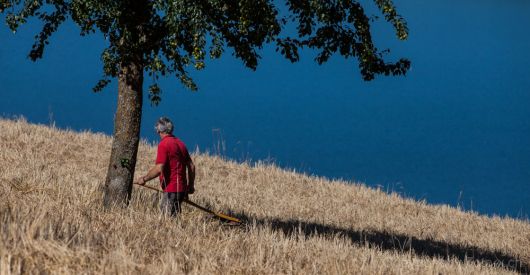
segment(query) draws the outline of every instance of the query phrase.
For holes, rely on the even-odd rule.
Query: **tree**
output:
[[[392,63],[384,60],[383,55],[388,51],[379,51],[371,40],[370,23],[377,18],[369,18],[358,0],[287,0],[281,5],[271,0],[136,0],[132,1],[118,0],[0,0],[0,13],[4,13],[8,26],[13,32],[30,18],[38,18],[42,23],[42,29],[37,35],[28,56],[34,61],[41,58],[52,34],[67,20],[71,20],[79,27],[81,36],[100,32],[108,42],[108,46],[101,55],[105,76],[92,88],[96,92],[100,91],[114,78],[118,78],[118,103],[114,125],[114,136],[107,176],[104,185],[104,203],[106,207],[116,203],[126,205],[130,199],[138,145],[141,120],[144,72],[154,79],[148,90],[148,99],[157,106],[161,99],[161,91],[156,82],[160,76],[173,75],[179,79],[183,85],[191,90],[197,90],[197,86],[186,70],[192,67],[199,71],[204,68],[207,53],[211,59],[220,57],[226,49],[231,49],[235,57],[241,60],[246,67],[255,70],[260,57],[258,51],[266,43],[274,43],[278,52],[293,63],[299,60],[299,49],[310,48],[317,52],[315,59],[318,64],[324,63],[334,54],[357,59],[363,79],[369,81],[377,75],[404,75],[410,67],[410,62],[405,58]],[[391,0],[373,0],[385,19],[393,25],[398,39],[403,40],[407,38],[408,30],[404,20],[397,12]],[[293,27],[297,30],[291,34],[283,30]]]

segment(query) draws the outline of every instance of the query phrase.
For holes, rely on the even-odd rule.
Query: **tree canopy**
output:
[[[0,12],[6,13],[6,22],[13,33],[32,16],[42,21],[42,29],[35,37],[35,41],[29,55],[33,61],[41,58],[51,36],[65,20],[71,19],[80,29],[80,35],[100,32],[109,43],[101,55],[105,76],[94,86],[94,91],[100,91],[118,74],[121,62],[132,60],[141,64],[142,69],[156,80],[149,88],[149,97],[156,105],[160,100],[160,89],[156,83],[159,76],[174,75],[189,89],[196,90],[197,86],[188,73],[189,68],[204,69],[206,57],[219,58],[227,48],[231,48],[235,57],[241,60],[246,67],[255,70],[260,57],[259,51],[265,43],[274,43],[278,52],[293,63],[299,60],[299,50],[305,48],[315,49],[317,53],[315,60],[320,64],[324,63],[334,54],[357,58],[363,80],[372,80],[377,74],[392,75],[403,75],[410,68],[410,62],[405,58],[392,63],[384,60],[385,51],[378,50],[373,43],[369,26],[373,18],[368,17],[361,3],[351,0],[287,0],[280,3],[269,0],[185,0],[177,1],[151,0],[120,1],[102,0],[0,0]],[[406,22],[397,12],[391,0],[373,0],[385,19],[393,25],[398,39],[403,40],[407,38],[408,32]],[[296,32],[286,34],[282,31],[287,25],[296,26]],[[279,8],[286,10],[280,14]]]
[[[118,78],[118,104],[115,116],[114,135],[107,175],[103,189],[104,193],[103,204],[107,207],[117,204],[127,205],[131,197],[133,179],[137,157],[143,101],[143,85],[145,72],[155,80],[149,88],[149,100],[156,105],[162,99],[157,80],[160,76],[174,75],[189,89],[196,90],[197,86],[188,73],[189,68],[204,69],[206,57],[218,58],[228,49],[250,69],[256,70],[260,58],[259,51],[266,43],[275,44],[277,51],[292,63],[300,60],[299,51],[304,48],[313,49],[316,53],[315,60],[320,64],[324,63],[334,54],[357,59],[363,79],[370,81],[377,75],[401,75],[406,73],[411,63],[404,58],[392,63],[382,59],[385,52],[377,49],[372,40],[370,28],[371,19],[357,0],[287,0],[281,3],[269,0],[106,0],[0,0],[0,13],[6,14],[6,21],[10,29],[14,32],[31,17],[42,21],[42,30],[37,34],[29,56],[34,61],[42,57],[50,38],[66,20],[71,20],[79,27],[81,36],[100,32],[109,43],[101,54],[104,74],[93,90],[100,91],[114,78]],[[385,19],[393,25],[398,39],[406,40],[408,31],[405,21],[397,12],[391,0],[373,0]],[[284,30],[293,27],[296,31],[290,32]]]

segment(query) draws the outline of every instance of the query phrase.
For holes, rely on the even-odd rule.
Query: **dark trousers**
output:
[[[160,204],[160,209],[162,213],[166,215],[175,216],[181,212],[181,206],[185,198],[187,198],[187,193],[185,192],[178,192],[174,193],[163,193],[162,196]]]

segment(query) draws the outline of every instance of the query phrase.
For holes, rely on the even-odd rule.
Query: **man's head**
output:
[[[173,124],[169,118],[165,117],[160,117],[155,125],[155,129],[159,135],[165,135],[172,134],[173,130]]]

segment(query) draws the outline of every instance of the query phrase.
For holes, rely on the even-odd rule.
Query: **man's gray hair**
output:
[[[155,125],[155,130],[160,133],[169,134],[171,134],[173,131],[173,124],[169,118],[165,117],[160,117]]]

